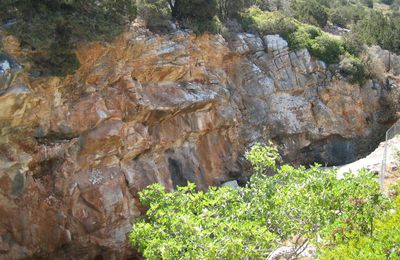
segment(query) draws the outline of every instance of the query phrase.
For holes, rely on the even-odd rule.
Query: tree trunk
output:
[[[181,15],[179,9],[180,11],[181,1],[179,0],[175,0],[175,2],[173,5],[171,0],[169,0],[171,8],[171,14],[174,19],[179,20],[181,19]]]

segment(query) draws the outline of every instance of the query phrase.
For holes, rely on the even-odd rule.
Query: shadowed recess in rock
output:
[[[169,170],[171,174],[171,178],[175,189],[178,186],[186,186],[188,182],[184,175],[182,171],[182,166],[180,162],[174,159],[170,158],[168,158],[168,162]]]

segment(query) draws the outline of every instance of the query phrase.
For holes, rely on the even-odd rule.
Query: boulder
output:
[[[1,52],[0,53],[0,95],[4,93],[8,88],[16,75],[21,69],[22,67],[13,59],[9,56]]]

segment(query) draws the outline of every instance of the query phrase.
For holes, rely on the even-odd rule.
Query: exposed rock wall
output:
[[[75,74],[64,78],[31,78],[22,70],[12,81],[7,79],[11,73],[0,70],[0,82],[4,82],[0,100],[0,258],[18,259],[31,256],[82,259],[91,259],[97,256],[123,258],[133,253],[125,238],[133,220],[143,212],[138,199],[138,192],[151,183],[160,182],[170,190],[177,186],[193,181],[201,189],[246,175],[242,156],[245,149],[254,142],[271,140],[278,144],[286,160],[299,163],[317,160],[321,162],[342,163],[355,159],[357,155],[371,149],[378,138],[374,133],[381,133],[394,114],[391,104],[399,101],[393,91],[377,81],[370,81],[364,86],[352,85],[328,71],[324,63],[313,59],[307,50],[289,51],[285,40],[273,35],[263,37],[247,34],[236,34],[228,43],[219,35],[204,35],[199,37],[180,31],[167,35],[157,35],[134,25],[130,30],[109,45],[93,44],[81,47],[77,53],[82,66]],[[14,41],[7,37],[4,49],[12,49],[17,58],[18,52]]]

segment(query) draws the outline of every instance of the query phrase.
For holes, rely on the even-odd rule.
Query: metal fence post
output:
[[[384,180],[386,168],[386,159],[387,149],[388,143],[387,145],[388,137],[388,132],[387,130],[385,137],[385,142],[383,156],[381,168],[381,171],[379,177],[379,181],[381,192],[384,192]]]
[[[400,120],[398,120],[392,127],[387,130],[385,137],[385,142],[383,156],[382,160],[381,171],[379,175],[379,182],[381,191],[384,192],[384,183],[387,166],[387,161],[388,145],[388,141],[393,138],[395,138],[398,133],[399,135],[400,129]]]

